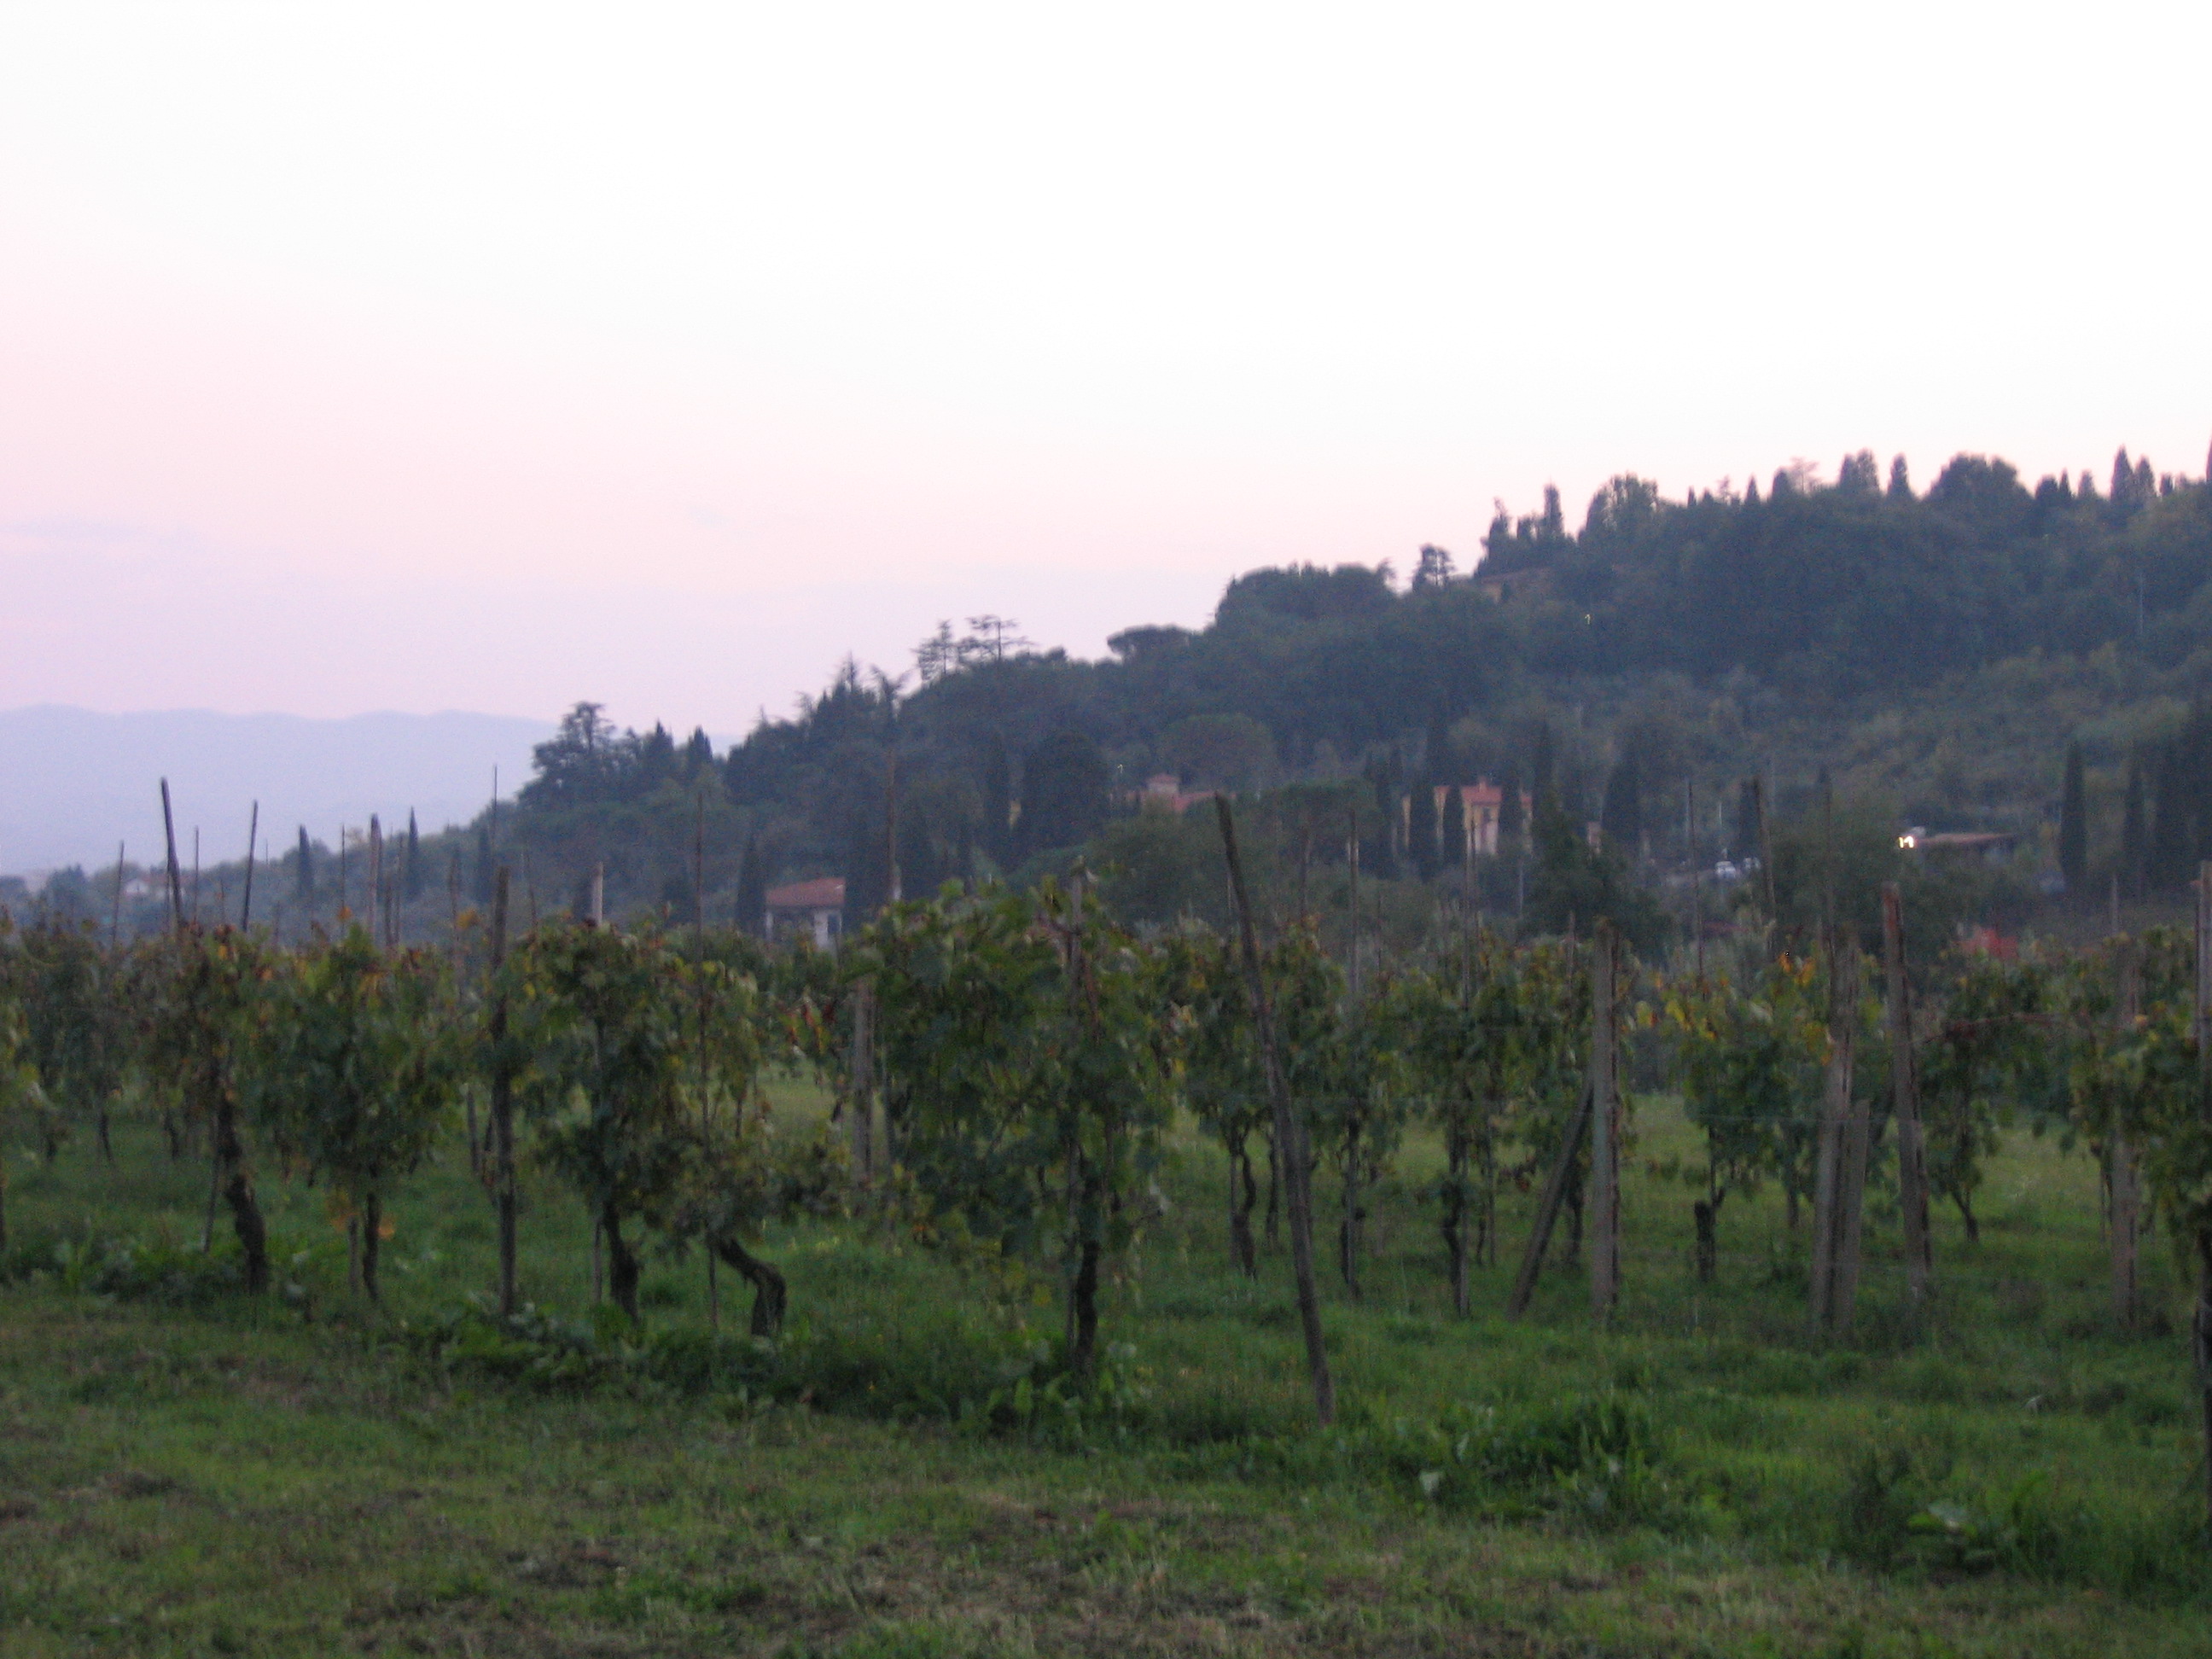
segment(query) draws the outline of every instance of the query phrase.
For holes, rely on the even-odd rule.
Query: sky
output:
[[[1472,563],[1495,501],[1528,512],[1555,481],[1571,516],[1610,474],[1637,471],[1673,495],[1872,447],[1925,483],[1960,450],[2106,475],[2116,446],[2198,476],[2212,439],[2212,308],[2204,302],[2212,10],[2179,5],[1872,4],[865,6],[51,5],[0,0],[0,704],[339,714],[455,708],[544,719],[586,697],[625,722],[737,732],[820,684],[846,653],[896,671],[939,619],[991,611],[1083,655],[1134,622],[1202,623],[1227,578],[1266,562],[1412,561],[1431,541]]]

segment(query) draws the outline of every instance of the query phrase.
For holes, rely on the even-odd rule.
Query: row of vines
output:
[[[1712,1276],[1733,1203],[1771,1185],[1805,1232],[1815,1327],[1849,1328],[1869,1189],[1895,1195],[1916,1310],[1939,1318],[1943,1269],[1929,1243],[1928,1206],[1951,1206],[1972,1237],[1978,1181],[2002,1129],[2021,1125],[2087,1148],[2103,1173],[2117,1316],[2136,1320],[2139,1239],[2160,1221],[2202,1276],[2192,1344],[2212,1422],[2212,1137],[2203,937],[2168,930],[2076,951],[1950,957],[1914,976],[1841,934],[1806,956],[1777,952],[1756,933],[1683,973],[1633,964],[1613,936],[1517,942],[1473,929],[1419,958],[1352,972],[1297,920],[1227,937],[1194,925],[1139,934],[1115,922],[1087,882],[977,890],[896,905],[833,954],[699,928],[637,932],[561,920],[507,939],[504,879],[489,915],[463,915],[447,948],[387,949],[360,926],[281,949],[264,933],[189,925],[127,947],[59,923],[0,927],[0,1128],[50,1156],[77,1137],[112,1160],[115,1114],[133,1109],[157,1122],[168,1158],[206,1160],[209,1241],[226,1215],[250,1291],[269,1285],[269,1243],[255,1183],[273,1175],[320,1182],[349,1224],[354,1285],[376,1297],[383,1212],[428,1158],[464,1158],[499,1217],[501,1310],[517,1311],[518,1169],[533,1166],[568,1185],[590,1212],[609,1297],[633,1322],[646,1252],[699,1248],[751,1284],[753,1333],[775,1334],[789,1291],[764,1246],[775,1224],[810,1212],[860,1214],[960,1258],[1017,1266],[1060,1285],[1066,1322],[1060,1364],[1079,1385],[1098,1364],[1102,1306],[1163,1204],[1161,1166],[1179,1122],[1210,1136],[1224,1154],[1222,1244],[1233,1271],[1256,1278],[1264,1249],[1289,1233],[1321,1415],[1334,1399],[1313,1301],[1322,1257],[1350,1299],[1363,1296],[1371,1198],[1417,1133],[1441,1146],[1441,1173],[1425,1190],[1451,1304],[1471,1312],[1478,1269],[1500,1260],[1502,1194],[1538,1194],[1510,1308],[1520,1313],[1559,1225],[1588,1262],[1599,1317],[1620,1295],[1619,1166],[1639,1093],[1678,1095],[1699,1150],[1668,1165],[1694,1224],[1696,1273]],[[837,1103],[830,1125],[798,1135],[769,1112],[765,1080],[796,1071],[818,1078]]]

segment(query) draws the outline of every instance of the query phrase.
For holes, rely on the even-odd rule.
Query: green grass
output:
[[[0,1302],[0,1653],[965,1654],[1031,1652],[1996,1655],[2212,1652],[2212,1572],[2197,1510],[2203,1477],[2172,1260],[2148,1241],[2145,1274],[2167,1330],[2124,1334],[2106,1316],[2094,1166],[2049,1143],[2016,1137],[1990,1173],[1978,1250],[1942,1218],[1942,1307],[1924,1331],[1903,1318],[1893,1219],[1879,1214],[1858,1337],[1833,1346],[1805,1336],[1799,1249],[1771,1196],[1723,1211],[1720,1282],[1692,1284],[1687,1191],[1650,1170],[1691,1143],[1666,1103],[1645,1103],[1625,1194],[1627,1297],[1609,1330],[1592,1329],[1581,1277],[1555,1265],[1525,1323],[1498,1317],[1529,1200],[1508,1201],[1503,1261],[1479,1273],[1474,1319],[1451,1318],[1423,1188],[1437,1150],[1417,1137],[1379,1202],[1365,1305],[1347,1304],[1330,1274],[1326,1317],[1346,1411],[1340,1431],[1312,1432],[1282,1255],[1249,1287],[1224,1271],[1219,1155],[1195,1139],[1176,1144],[1164,1218],[1109,1301],[1107,1336],[1129,1346],[1121,1413],[1008,1425],[1005,1402],[1058,1316],[1021,1287],[985,1282],[848,1221],[806,1225],[772,1241],[793,1284],[793,1328],[779,1353],[754,1351],[727,1279],[720,1342],[707,1339],[704,1263],[655,1259],[644,1285],[651,1340],[578,1389],[504,1380],[439,1334],[491,1273],[489,1210],[462,1167],[428,1170],[397,1201],[381,1314],[344,1292],[343,1240],[320,1194],[263,1176],[286,1291],[254,1306],[198,1273],[205,1170],[168,1162],[150,1131],[126,1131],[112,1170],[76,1146],[51,1166],[9,1148],[13,1277]],[[588,1223],[556,1189],[533,1186],[525,1220],[526,1293],[550,1313],[589,1320]],[[173,1247],[161,1273],[103,1280],[85,1246],[125,1237]],[[796,1085],[781,1102],[794,1121],[822,1104]]]

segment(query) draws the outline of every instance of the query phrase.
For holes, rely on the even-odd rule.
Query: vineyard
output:
[[[1410,958],[1332,949],[1300,917],[1254,913],[1223,806],[1236,927],[1127,929],[1084,878],[897,903],[832,953],[703,927],[512,926],[507,878],[438,945],[402,948],[367,921],[279,947],[265,932],[177,925],[136,945],[61,923],[9,927],[0,951],[0,1541],[40,1540],[0,1604],[21,1651],[160,1651],[421,1644],[416,1650],[559,1651],[1010,1651],[1084,1644],[1012,1589],[1042,1550],[1101,1645],[1164,1650],[1382,1650],[1398,1631],[1520,1651],[2199,1651],[2212,1589],[2212,930],[2158,929],[2085,949],[1908,960],[1895,890],[1878,938],[1839,927],[1791,945],[1759,927],[1640,963],[1618,934],[1516,940],[1469,925]],[[173,1507],[184,1476],[86,1472],[93,1445],[143,1465],[173,1412],[256,1439],[216,1399],[317,1418],[349,1445],[369,1421],[410,1425],[394,1467],[529,1431],[528,1463],[596,1492],[580,1460],[608,1437],[659,1498],[593,1526],[630,1544],[441,1542],[435,1579],[364,1621],[359,1550],[258,1624],[202,1596],[112,1597],[151,1569],[114,1566],[59,1492]],[[944,1533],[994,1503],[1029,1516],[1018,1545]],[[824,1496],[847,1462],[881,1468],[881,1504]],[[196,1571],[222,1581],[222,1522],[197,1513]],[[269,1492],[240,1488],[217,1509],[251,1533]],[[702,1541],[753,1526],[747,1566]],[[943,1559],[867,1567],[927,1538]],[[825,1602],[824,1552],[851,1569]]]

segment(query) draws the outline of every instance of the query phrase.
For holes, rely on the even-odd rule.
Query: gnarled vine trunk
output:
[[[1240,1136],[1231,1148],[1229,1202],[1229,1227],[1233,1265],[1246,1279],[1257,1278],[1255,1247],[1252,1226],[1252,1214],[1257,1201],[1257,1190],[1246,1139]]]
[[[710,1239],[709,1248],[713,1254],[750,1283],[755,1293],[750,1319],[750,1334],[755,1337],[773,1338],[779,1334],[787,1304],[787,1283],[778,1267],[753,1255],[734,1235],[725,1233]]]
[[[1359,1275],[1359,1265],[1364,1246],[1364,1199],[1360,1128],[1355,1124],[1348,1133],[1344,1172],[1340,1239],[1340,1270],[1348,1294],[1354,1304],[1362,1300],[1364,1292]]]
[[[380,1302],[379,1270],[382,1217],[380,1194],[372,1190],[364,1197],[361,1228],[362,1241],[361,1273],[362,1288],[371,1303]]]
[[[1095,1373],[1098,1317],[1097,1299],[1101,1251],[1098,1240],[1086,1236],[1081,1242],[1077,1267],[1071,1287],[1069,1368],[1075,1376],[1087,1382]]]
[[[642,1263],[622,1236],[622,1215],[616,1206],[610,1202],[603,1207],[601,1227],[606,1249],[608,1292],[626,1317],[634,1324],[640,1319],[638,1291]]]
[[[1695,1228],[1695,1271],[1698,1282],[1706,1284],[1713,1282],[1717,1271],[1717,1218],[1726,1194],[1717,1190],[1707,1198],[1696,1200],[1692,1206]]]
[[[1470,1305],[1469,1280],[1470,1242],[1468,1231],[1467,1175],[1468,1162],[1468,1139],[1463,1129],[1455,1126],[1448,1135],[1448,1166],[1441,1225],[1442,1236],[1447,1249],[1454,1311],[1462,1316],[1468,1313]]]
[[[213,1127],[216,1156],[219,1168],[227,1174],[222,1189],[223,1200],[231,1212],[234,1231],[241,1248],[246,1291],[257,1294],[265,1290],[269,1281],[266,1225],[258,1205],[236,1126],[236,1102],[227,1079],[218,1075],[210,1079],[216,1107]]]

